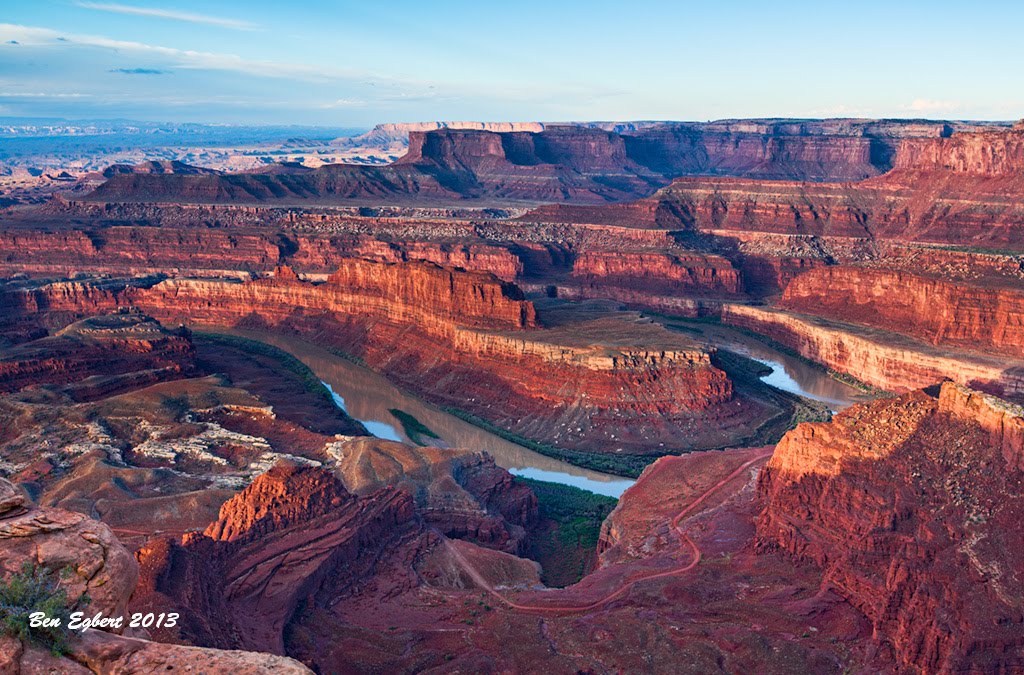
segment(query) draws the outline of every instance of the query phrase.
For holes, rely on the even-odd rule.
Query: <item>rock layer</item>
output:
[[[986,350],[1024,358],[1024,292],[1018,289],[976,286],[906,273],[860,268],[829,266],[810,271],[795,278],[786,288],[778,306],[800,312],[869,325],[922,338],[932,344],[954,345],[973,350]]]
[[[300,280],[291,270],[282,267],[274,277],[247,282],[178,279],[126,285],[67,282],[9,290],[2,295],[9,321],[40,321],[56,326],[70,314],[89,314],[137,305],[165,321],[294,331],[325,340],[440,404],[456,406],[534,438],[567,442],[601,451],[612,443],[638,453],[655,439],[671,447],[688,447],[695,439],[714,444],[696,421],[742,415],[742,408],[724,409],[733,394],[730,379],[711,364],[707,350],[630,315],[539,330],[535,309],[517,287],[487,275],[444,269],[428,263],[386,264],[351,259],[321,285]]]
[[[727,305],[722,308],[722,321],[757,332],[796,351],[801,355],[834,370],[853,376],[861,381],[889,391],[904,391],[929,386],[947,378],[1003,396],[1014,398],[1024,395],[1024,370],[1019,360],[935,348],[929,344],[898,334],[835,321],[829,321],[812,316],[749,306]]]

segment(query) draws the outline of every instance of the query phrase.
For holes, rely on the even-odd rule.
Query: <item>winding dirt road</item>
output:
[[[671,526],[676,532],[680,540],[681,547],[689,547],[692,552],[692,559],[687,564],[671,570],[641,575],[623,582],[619,587],[601,599],[584,605],[566,606],[551,605],[521,604],[507,598],[497,591],[473,566],[450,540],[445,538],[445,546],[475,583],[503,604],[517,610],[531,612],[559,612],[566,613],[588,611],[598,608],[622,596],[638,583],[666,577],[681,575],[695,568],[701,560],[701,550],[680,526],[680,522],[713,494],[740,475],[751,466],[771,456],[772,451],[766,451],[744,463],[720,481],[692,501],[671,520]],[[654,470],[659,472],[666,464],[661,465]]]

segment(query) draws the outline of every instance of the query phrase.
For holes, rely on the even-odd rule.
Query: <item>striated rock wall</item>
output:
[[[148,317],[136,314],[121,314],[105,317],[98,317],[71,325],[51,337],[9,350],[0,360],[0,392],[13,392],[30,386],[53,385],[76,385],[69,389],[77,400],[110,394],[126,385],[122,378],[111,377],[118,373],[126,374],[133,386],[189,376],[196,372],[195,351],[187,331],[168,331]]]
[[[895,169],[927,171],[942,171],[989,176],[1019,175],[1024,174],[1024,129],[964,133],[956,133],[949,137],[928,139],[906,139],[900,145],[895,160]]]
[[[0,230],[0,271],[38,275],[73,276],[82,273],[136,274],[141,273],[183,273],[206,276],[235,276],[245,278],[252,274],[272,271],[276,266],[287,264],[300,273],[325,274],[334,270],[347,258],[363,258],[392,262],[423,260],[445,266],[492,273],[504,280],[513,281],[523,270],[523,263],[506,248],[482,243],[467,244],[425,241],[383,241],[362,235],[322,236],[266,227],[261,230],[250,227],[240,231],[186,224],[165,227],[147,226],[117,226],[54,231],[25,228]]]
[[[725,175],[804,180],[862,180],[889,170],[900,138],[945,135],[953,128],[945,123],[926,124],[891,121],[733,120],[710,124],[682,123],[585,124],[526,126],[431,124],[416,128],[408,127],[376,130],[362,139],[372,147],[394,151],[401,146],[401,134],[409,133],[408,152],[391,165],[375,167],[334,164],[309,171],[280,166],[260,172],[211,176],[207,175],[132,173],[113,175],[87,198],[93,201],[226,203],[291,202],[379,202],[476,199],[597,202],[620,201],[649,195],[672,178],[685,175]]]
[[[909,339],[895,333],[859,328],[853,325],[824,321],[811,316],[747,306],[725,305],[722,310],[723,322],[760,333],[796,351],[801,355],[837,371],[848,374],[866,383],[891,391],[903,391],[928,386],[947,378],[966,385],[983,388],[1003,396],[1018,397],[1024,394],[1024,370],[1019,361],[935,349],[928,344]]]
[[[732,400],[733,386],[725,373],[713,366],[706,350],[656,327],[639,325],[629,317],[572,328],[538,329],[535,310],[515,286],[487,275],[447,270],[428,263],[390,264],[351,260],[322,284],[301,281],[286,267],[273,277],[242,283],[227,280],[177,279],[145,284],[63,282],[41,287],[10,287],[0,294],[8,322],[43,320],[51,325],[75,312],[93,314],[135,305],[165,321],[297,332],[343,350],[435,403],[454,406],[537,439],[582,445],[595,452],[618,447],[641,453],[660,441],[668,447],[689,447],[702,432],[695,419],[734,414],[721,405]]]
[[[661,226],[684,230],[755,232],[937,243],[1022,252],[1019,233],[1024,224],[1024,176],[1018,172],[998,175],[956,173],[952,171],[896,171],[859,183],[807,183],[788,181],[759,181],[737,178],[679,178],[649,200],[657,202]]]
[[[989,350],[1024,358],[1024,291],[1010,288],[987,287],[956,283],[909,273],[843,266],[830,266],[816,269],[796,277],[786,288],[779,305],[794,311],[873,326],[922,338],[933,344],[957,345],[972,350]]]
[[[845,597],[872,621],[875,639],[889,645],[903,672],[1012,672],[1024,666],[1024,604],[1018,591],[1024,575],[1018,552],[1024,544],[1024,504],[1015,486],[1021,481],[1021,409],[947,382],[936,399],[920,391],[855,407],[836,416],[831,423],[802,424],[785,436],[759,477],[758,492],[764,506],[757,523],[757,547],[762,552],[778,550],[821,567],[826,585]]]
[[[671,253],[610,251],[585,251],[578,255],[573,264],[572,275],[582,283],[594,287],[607,286],[640,290],[654,294],[723,295],[734,295],[742,292],[742,283],[739,274],[729,261],[718,256],[701,254],[695,252]]]

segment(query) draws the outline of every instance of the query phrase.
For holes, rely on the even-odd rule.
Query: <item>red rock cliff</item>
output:
[[[533,304],[523,299],[517,287],[488,275],[444,269],[428,263],[387,264],[351,259],[323,285],[302,281],[286,267],[272,277],[243,283],[227,280],[172,279],[149,285],[57,283],[43,287],[13,288],[0,293],[8,322],[43,320],[53,326],[70,313],[97,314],[125,306],[139,306],[164,321],[281,330],[305,334],[347,352],[436,403],[454,406],[537,439],[600,451],[622,448],[635,452],[648,452],[652,443],[669,448],[691,447],[696,442],[719,446],[714,425],[696,424],[699,419],[735,417],[744,408],[723,407],[734,396],[731,383],[702,347],[630,316],[591,322],[584,326],[539,330]]]
[[[812,270],[797,277],[787,286],[779,305],[795,311],[874,326],[922,338],[934,344],[948,344],[1024,357],[1024,291],[1010,288],[986,287],[920,276],[910,273],[844,266],[829,266]]]
[[[759,549],[778,550],[821,567],[827,583],[860,609],[873,622],[876,638],[888,644],[906,672],[1011,672],[1024,666],[1024,603],[1018,591],[1024,578],[1020,554],[1024,547],[1024,501],[1017,486],[1024,477],[1021,468],[1021,409],[946,382],[937,399],[920,391],[855,407],[838,415],[831,423],[802,424],[783,438],[761,475],[758,488],[764,507],[757,524]]]
[[[941,171],[988,176],[1024,175],[1024,128],[1018,128],[1010,131],[1004,130],[969,133],[961,132],[945,138],[923,139],[909,139],[903,141],[896,156],[895,169],[926,171]]]

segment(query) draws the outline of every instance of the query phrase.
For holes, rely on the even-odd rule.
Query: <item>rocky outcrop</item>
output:
[[[508,472],[496,466],[493,459],[486,453],[428,447],[416,447],[378,439],[362,438],[337,444],[331,453],[337,459],[334,468],[349,491],[361,495],[368,495],[386,486],[393,486],[413,496],[418,512],[427,523],[449,537],[467,540],[483,546],[516,554],[521,553],[527,532],[538,521],[537,500],[527,487],[514,481]]]
[[[905,391],[932,385],[946,378],[1004,396],[1015,398],[1024,394],[1024,365],[1018,360],[1009,360],[1004,357],[971,354],[951,349],[944,350],[899,334],[811,316],[758,307],[727,305],[722,308],[722,322],[751,330],[766,336],[829,368],[852,376],[861,381],[889,391]]]
[[[1024,409],[993,396],[947,382],[943,386],[939,402],[939,410],[958,418],[967,420],[978,425],[989,434],[991,446],[1001,451],[1007,466],[1014,470],[1020,471],[1024,470]]]
[[[24,563],[29,562],[59,574],[69,572],[61,583],[69,600],[74,601],[87,594],[90,599],[89,612],[102,612],[105,616],[124,616],[128,609],[128,602],[138,574],[138,568],[130,553],[124,548],[106,525],[82,515],[59,509],[37,508],[9,482],[0,477],[0,551],[0,575],[6,576],[21,572]]]
[[[338,594],[372,568],[374,557],[411,527],[415,509],[409,495],[387,487],[364,499],[350,495],[333,475],[319,468],[278,464],[222,506],[219,519],[202,534],[185,535],[180,543],[162,539],[155,540],[137,553],[144,574],[132,604],[156,607],[165,604],[179,609],[183,617],[178,636],[194,644],[227,648],[245,647],[282,654],[284,629],[302,603],[328,588]]]
[[[786,288],[779,305],[794,311],[873,326],[921,338],[934,345],[953,345],[972,350],[985,350],[1024,358],[1024,290],[955,283],[905,272],[897,272],[846,266],[830,266],[816,269],[796,277]]]
[[[1008,672],[1024,667],[1023,604],[1019,592],[1024,574],[1017,551],[1024,545],[1021,515],[1024,510],[1016,485],[1021,481],[1021,409],[946,382],[936,398],[921,391],[852,408],[839,414],[831,423],[803,424],[787,434],[759,478],[758,490],[764,506],[757,523],[757,542],[761,551],[778,550],[822,568],[825,584],[842,594],[871,620],[876,638],[890,646],[901,668],[909,672]]]
[[[35,507],[7,481],[0,479],[0,577],[18,573],[26,562],[61,574],[61,585],[72,602],[86,593],[90,599],[87,609],[89,617],[98,612],[107,617],[127,617],[138,608],[128,605],[140,571],[135,559],[120,543],[107,526],[83,515],[58,509]],[[235,651],[229,652],[153,642],[149,640],[123,636],[96,629],[79,634],[72,631],[67,654],[62,655],[0,635],[0,670],[15,675],[45,672],[83,673],[150,672],[157,670],[199,670],[212,673],[261,673],[269,670],[297,675],[311,672],[292,659],[256,653]],[[132,632],[126,619],[121,630]],[[158,608],[156,612],[166,612],[168,608]]]
[[[65,327],[52,336],[10,349],[0,359],[0,392],[14,392],[30,386],[73,385],[65,389],[77,400],[92,399],[131,387],[190,376],[197,372],[194,347],[186,330],[169,331],[151,318],[141,314],[125,312],[101,317],[94,317]]]

